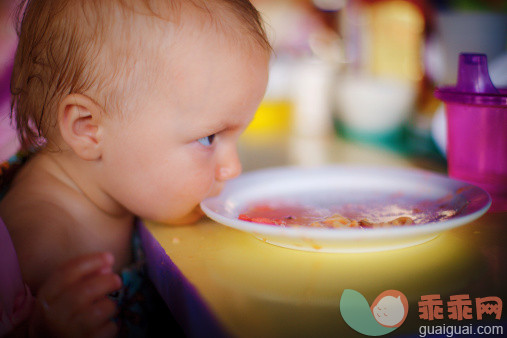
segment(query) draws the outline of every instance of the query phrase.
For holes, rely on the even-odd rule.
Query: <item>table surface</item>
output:
[[[507,269],[507,213],[488,213],[470,224],[445,232],[430,242],[403,249],[370,253],[346,254],[306,252],[282,248],[262,242],[251,235],[205,219],[191,226],[171,226],[147,222],[145,227],[171,262],[170,276],[173,284],[175,279],[182,279],[189,287],[173,292],[189,293],[180,297],[190,297],[202,305],[203,313],[227,335],[242,337],[295,337],[360,336],[345,323],[340,314],[340,297],[344,289],[353,289],[363,294],[369,304],[383,291],[392,289],[402,291],[409,301],[409,312],[405,323],[391,335],[417,334],[420,325],[476,325],[485,323],[477,320],[459,321],[447,319],[439,321],[425,321],[419,318],[418,303],[424,295],[439,294],[445,305],[451,295],[469,294],[471,300],[494,295],[506,301]],[[313,139],[279,138],[258,142],[242,141],[240,151],[245,171],[281,165],[318,165],[332,163],[349,163],[381,166],[422,168],[439,172],[445,171],[441,164],[422,161],[414,161],[389,151],[366,145],[360,145],[335,138]],[[188,313],[171,301],[176,295],[163,295],[173,309],[183,326],[198,325],[199,315],[189,320]],[[159,276],[155,284],[163,288],[168,281]],[[156,275],[168,265],[155,263]],[[505,319],[486,323],[501,324],[506,331]]]

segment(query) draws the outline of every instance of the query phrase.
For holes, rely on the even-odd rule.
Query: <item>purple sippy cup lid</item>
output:
[[[459,57],[458,77],[456,87],[441,87],[436,90],[435,96],[445,102],[480,105],[484,105],[507,106],[507,92],[498,90],[493,84],[488,73],[487,55],[483,54],[461,53]]]

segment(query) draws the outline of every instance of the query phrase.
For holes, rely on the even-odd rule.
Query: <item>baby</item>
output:
[[[30,331],[65,336],[110,336],[118,333],[117,323],[110,320],[120,310],[110,295],[122,287],[121,272],[135,260],[132,248],[136,219],[146,219],[166,223],[187,223],[197,221],[202,215],[199,206],[200,201],[221,191],[224,182],[239,175],[241,168],[236,149],[237,140],[252,119],[266,89],[270,49],[258,12],[247,0],[115,0],[101,1],[79,0],[31,0],[19,5],[24,12],[19,29],[19,41],[12,78],[13,108],[19,134],[24,148],[34,153],[16,174],[0,204],[0,216],[8,229],[20,262],[23,278],[37,299],[35,308],[25,325]]]

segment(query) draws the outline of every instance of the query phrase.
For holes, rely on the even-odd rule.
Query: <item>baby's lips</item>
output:
[[[209,194],[208,193],[208,197],[214,197],[219,195],[223,189],[224,188],[224,184],[222,183],[217,183],[211,190]]]

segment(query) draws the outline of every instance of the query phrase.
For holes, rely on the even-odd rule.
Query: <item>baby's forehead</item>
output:
[[[134,31],[138,38],[130,39],[130,48],[135,50],[133,55],[140,52],[148,58],[154,56],[161,57],[166,63],[179,55],[178,51],[190,46],[194,43],[199,44],[204,41],[209,40],[217,41],[223,48],[227,48],[232,53],[250,53],[256,50],[264,50],[268,56],[271,51],[269,43],[252,32],[253,28],[246,24],[242,17],[226,6],[220,5],[225,1],[203,1],[199,2],[195,0],[175,8],[168,6],[152,9],[154,12],[149,15],[142,13],[139,18],[133,18],[135,28],[128,23],[127,29]],[[139,39],[150,46],[149,50],[139,50]],[[258,32],[259,36],[263,34],[262,30]]]
[[[158,22],[163,25],[169,24],[175,27],[196,26],[208,27],[207,25],[212,24],[218,27],[237,26],[238,28],[248,26],[248,22],[257,20],[258,12],[246,11],[240,14],[242,6],[238,4],[249,1],[205,0],[176,0],[168,1],[146,0],[142,1],[124,0],[113,0],[102,3],[102,1],[91,1],[87,0],[82,2],[84,8],[88,8],[96,17],[100,17],[103,22],[108,23],[112,20],[123,20],[140,19],[138,23]],[[232,2],[237,5],[231,6]],[[84,18],[87,20],[94,18]]]
[[[270,52],[271,48],[266,37],[257,12],[246,11],[238,14],[238,10],[227,4],[231,2],[236,4],[242,1],[204,1],[200,0],[180,1],[136,1],[132,4],[126,0],[118,1],[120,5],[110,8],[99,16],[102,22],[97,25],[104,35],[117,44],[133,42],[132,48],[139,48],[138,40],[140,39],[157,44],[168,41],[173,42],[175,47],[180,39],[188,39],[189,35],[194,37],[207,33],[211,33],[237,45],[261,47]]]
[[[140,93],[151,92],[150,85],[160,82],[160,74],[171,74],[171,78],[165,78],[161,81],[170,82],[177,81],[179,72],[184,77],[185,68],[179,67],[180,60],[190,54],[203,51],[202,46],[206,44],[206,39],[215,41],[229,51],[231,56],[238,55],[245,57],[251,54],[253,50],[268,51],[242,23],[240,18],[229,9],[218,6],[212,7],[213,3],[223,3],[223,1],[208,1],[207,8],[187,3],[178,5],[167,5],[173,2],[166,2],[156,7],[126,8],[118,8],[115,16],[122,20],[115,29],[124,31],[108,32],[110,43],[103,47],[106,55],[106,62],[113,65],[124,63],[129,68],[135,67],[135,73],[144,85],[137,85],[135,90],[126,86],[116,92],[126,99],[125,95],[130,95],[135,92]],[[106,77],[113,73],[118,73],[116,80],[122,82],[132,76],[132,72],[117,71],[114,67],[105,67]],[[128,56],[131,61],[125,61],[120,55]],[[124,13],[125,9],[130,12]]]
[[[264,48],[269,54],[271,51],[271,47],[265,33],[260,15],[248,0],[187,0],[185,1],[164,1],[164,5],[157,8],[152,8],[155,16],[162,21],[162,26],[173,30],[177,33],[186,32],[184,33],[199,34],[203,32],[209,32],[221,37],[236,44],[245,47],[252,46]]]

